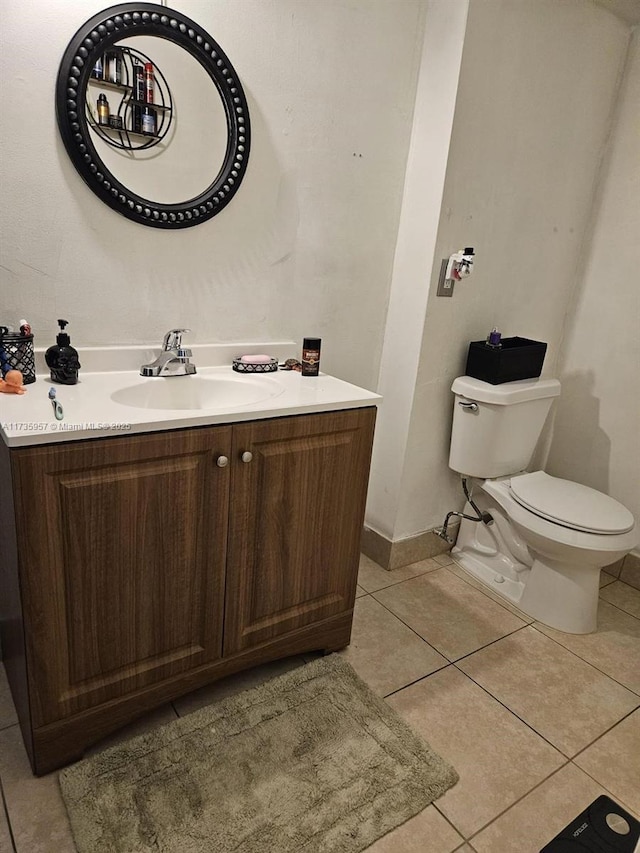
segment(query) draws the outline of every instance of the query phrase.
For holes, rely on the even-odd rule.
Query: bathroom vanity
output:
[[[78,432],[56,432],[56,440],[4,434],[0,446],[0,525],[4,607],[2,633],[5,663],[33,771],[40,775],[82,756],[85,748],[146,711],[212,681],[260,663],[311,650],[338,650],[349,643],[377,396],[326,376],[310,380],[296,375],[277,377],[286,390],[264,405],[246,405],[239,411],[210,409],[175,411],[149,431],[149,412],[139,416],[138,433],[92,438]],[[141,380],[141,389],[150,382],[191,382],[190,378]],[[308,401],[292,401],[296,386]]]

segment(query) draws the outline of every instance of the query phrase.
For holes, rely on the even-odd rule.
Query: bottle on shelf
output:
[[[134,61],[133,66],[134,100],[142,103],[145,99],[145,84],[144,67],[140,64]],[[142,107],[138,104],[134,104],[132,108],[132,130],[137,133],[142,133]]]
[[[121,84],[122,78],[122,61],[119,51],[112,51],[105,54],[106,76],[107,80],[112,83]]]
[[[157,119],[156,111],[150,107],[143,107],[141,121],[142,133],[146,135],[156,135]]]
[[[91,75],[94,79],[103,79],[103,57],[98,57],[93,69]]]
[[[146,103],[153,104],[154,102],[154,78],[153,65],[150,61],[144,64],[144,99]]]
[[[105,94],[101,93],[97,100],[97,120],[99,125],[109,125],[109,116],[110,112],[109,108],[109,104]]]

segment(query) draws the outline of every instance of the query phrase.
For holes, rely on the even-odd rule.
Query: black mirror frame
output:
[[[247,102],[236,72],[225,54],[209,34],[189,18],[174,10],[151,3],[125,3],[107,9],[87,21],[72,38],[61,61],[56,86],[56,110],[58,125],[66,149],[75,167],[87,185],[103,202],[124,216],[143,225],[168,229],[186,228],[204,222],[217,214],[230,202],[240,185],[247,169],[250,146],[250,122]],[[213,183],[198,196],[177,204],[156,203],[135,194],[115,178],[105,166],[94,146],[85,112],[87,85],[92,70],[98,59],[118,41],[134,35],[156,36],[167,39],[181,46],[199,62],[214,83],[222,99],[227,121],[227,146],[222,167]]]

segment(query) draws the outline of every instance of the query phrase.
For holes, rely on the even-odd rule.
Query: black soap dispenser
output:
[[[49,347],[45,354],[45,361],[50,370],[51,380],[59,384],[74,385],[78,380],[78,372],[81,367],[76,349],[71,346],[70,337],[63,331],[69,322],[63,319],[57,319],[61,331],[57,334],[56,345]]]

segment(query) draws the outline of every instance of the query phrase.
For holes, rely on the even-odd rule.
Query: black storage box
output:
[[[485,341],[470,342],[465,373],[469,376],[482,380],[494,385],[525,379],[539,377],[542,371],[547,345],[546,343],[520,337],[502,338],[500,347],[489,346]]]

